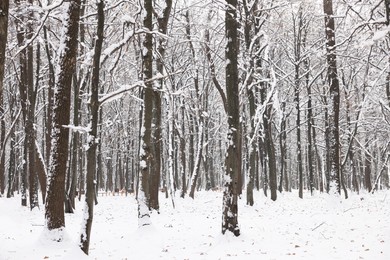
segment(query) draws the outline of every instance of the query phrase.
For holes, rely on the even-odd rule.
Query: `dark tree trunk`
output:
[[[138,201],[138,216],[139,226],[150,225],[150,215],[149,211],[150,201],[150,173],[153,168],[153,163],[151,142],[152,137],[151,128],[153,113],[153,105],[154,95],[152,82],[145,82],[144,93],[144,107],[140,141],[140,163],[139,186],[137,199]],[[145,33],[143,43],[143,73],[144,77],[143,80],[151,79],[153,75],[153,38],[151,33]],[[152,31],[153,27],[152,20],[152,11],[153,9],[152,0],[144,0],[144,16],[143,25],[147,30]]]
[[[181,132],[182,133],[180,137],[180,158],[181,172],[181,176],[182,184],[180,197],[184,198],[187,191],[186,171],[186,153],[185,155],[186,149],[185,150],[186,145],[185,138],[184,139],[185,131],[185,125],[184,121],[185,115],[185,110],[184,101],[181,106],[181,113],[182,117]]]
[[[48,90],[46,115],[45,138],[45,163],[48,167],[49,164],[51,147],[52,120],[53,104],[53,100],[55,80],[55,76],[54,67],[53,63],[51,59],[51,51],[49,47],[49,44],[47,36],[47,29],[45,25],[43,29],[44,34],[45,46],[45,51],[46,53],[49,71],[48,80]]]
[[[222,229],[222,235],[227,231],[231,231],[235,236],[240,236],[240,230],[238,224],[238,194],[240,193],[241,167],[241,147],[240,124],[239,119],[240,115],[239,110],[238,65],[237,57],[238,55],[238,41],[237,0],[226,0],[225,22],[226,38],[230,40],[227,42],[225,52],[226,60],[230,61],[226,64],[226,83],[228,126],[228,142],[227,153],[225,161],[225,172],[223,198]]]
[[[319,189],[321,193],[324,192],[324,184],[323,177],[322,164],[322,160],[319,153],[317,143],[316,128],[314,127],[315,123],[314,124],[314,120],[312,117],[311,127],[312,125],[312,135],[314,148],[317,162],[317,169],[319,181]]]
[[[64,208],[65,181],[68,153],[68,149],[69,129],[62,126],[69,125],[70,117],[70,107],[72,76],[75,70],[77,51],[77,43],[79,19],[80,0],[74,0],[69,3],[68,15],[69,19],[65,31],[64,45],[66,49],[61,52],[60,57],[58,81],[56,85],[55,102],[53,113],[53,127],[52,141],[53,145],[51,150],[49,170],[48,187],[47,198],[45,208],[46,227],[50,230],[57,229],[61,229],[65,227]],[[62,237],[56,238],[61,241]]]
[[[302,155],[301,140],[301,136],[300,123],[301,125],[300,117],[299,86],[299,80],[298,82],[299,75],[297,71],[300,69],[296,67],[295,70],[296,75],[295,76],[295,81],[296,79],[295,86],[295,98],[297,114],[296,120],[297,132],[296,134],[297,138],[297,165],[298,169],[299,187],[299,198],[303,198],[303,168]]]
[[[266,105],[266,110],[263,116],[263,122],[265,133],[265,143],[267,151],[266,150],[267,156],[268,170],[269,182],[269,186],[271,194],[271,200],[275,201],[277,198],[277,173],[276,164],[275,149],[272,136],[272,122],[271,115],[272,107],[271,103]]]
[[[99,140],[97,134],[99,114],[99,90],[100,60],[102,49],[104,33],[104,0],[100,0],[97,4],[97,15],[98,19],[97,24],[97,30],[94,55],[93,60],[93,65],[92,80],[90,102],[89,106],[90,110],[90,123],[91,127],[88,133],[87,167],[86,180],[86,191],[84,213],[88,212],[87,216],[83,218],[82,229],[80,240],[80,246],[83,252],[88,255],[89,251],[90,239],[93,220],[93,216],[95,193],[96,163],[96,153]]]
[[[303,198],[303,168],[302,153],[301,134],[300,99],[300,87],[301,83],[300,78],[301,52],[301,48],[304,42],[302,32],[303,34],[303,25],[302,10],[303,9],[299,8],[297,20],[298,24],[295,24],[296,20],[296,17],[293,17],[294,27],[294,70],[295,74],[294,83],[294,98],[297,116],[296,119],[296,124],[297,158],[298,177],[299,183],[299,198]]]
[[[4,86],[3,82],[4,78],[5,60],[5,52],[7,43],[8,29],[8,20],[9,4],[9,0],[2,0],[0,3],[0,121],[0,147],[3,147],[5,139],[5,126],[4,103],[3,99],[4,91]],[[5,159],[5,155],[2,151],[2,156],[0,159],[0,196],[4,195],[5,183],[5,165],[4,167]]]
[[[27,52],[26,48],[22,48],[19,54],[19,64],[20,74],[18,88],[19,86],[19,93],[23,115],[23,122],[26,122],[27,112],[27,89],[28,83],[27,70]],[[23,158],[24,162],[22,167],[20,188],[21,192],[21,202],[22,206],[27,206],[27,193],[26,195],[27,187],[27,174],[28,176],[27,159],[28,155],[27,150],[27,137],[24,141]],[[25,18],[22,16],[15,20],[17,31],[17,37],[18,47],[23,47],[24,45],[26,28],[22,26]],[[21,5],[20,0],[15,0],[15,4],[18,9],[22,8]]]
[[[35,154],[35,132],[34,128],[35,116],[35,103],[34,78],[34,72],[33,57],[34,51],[33,46],[31,43],[27,48],[27,89],[25,89],[27,96],[26,108],[25,127],[25,135],[26,141],[28,169],[29,183],[29,194],[30,210],[34,209],[35,207],[39,207],[38,198],[38,178],[36,169]],[[32,37],[33,31],[31,24],[27,28],[27,38],[28,40]],[[29,3],[32,4],[32,0],[29,0]],[[31,14],[30,14],[29,18],[32,19]]]
[[[365,143],[366,143],[365,147],[364,160],[364,185],[366,189],[366,190],[370,192],[372,190],[371,171],[371,162],[372,158],[370,153],[369,152],[368,142],[368,138],[366,138]]]
[[[327,69],[327,74],[330,96],[330,107],[331,107],[329,115],[329,134],[328,138],[330,142],[329,151],[330,166],[329,173],[329,193],[333,194],[340,193],[341,184],[340,175],[340,151],[339,128],[339,115],[340,99],[339,80],[337,72],[335,32],[335,22],[333,14],[333,4],[332,0],[323,0],[323,4],[325,16],[326,51],[326,56],[328,68]]]
[[[279,192],[282,192],[283,188],[283,183],[284,181],[285,191],[289,191],[289,182],[287,174],[287,131],[286,127],[287,123],[287,118],[285,109],[286,105],[286,101],[283,101],[281,105],[283,116],[281,120],[280,131],[279,141],[280,151],[280,175]]]
[[[162,111],[161,94],[161,90],[163,87],[164,81],[162,78],[159,82],[159,89],[155,89],[153,95],[153,105],[154,109],[153,113],[155,126],[152,135],[152,145],[155,149],[152,149],[154,161],[154,164],[151,170],[150,183],[150,195],[149,208],[159,211],[159,199],[158,197],[160,184],[161,174],[161,159],[162,145],[161,122]],[[166,4],[164,9],[162,17],[157,17],[158,25],[158,29],[161,34],[167,34],[167,27],[172,4],[172,0],[165,0]],[[156,68],[158,72],[162,75],[164,74],[164,60],[166,48],[166,39],[163,37],[159,37],[158,42],[158,50],[159,54],[156,63]]]
[[[17,177],[16,172],[16,151],[15,153],[16,145],[15,139],[16,137],[14,128],[13,126],[10,130],[10,151],[9,158],[8,179],[8,185],[7,198],[11,198],[14,194],[13,190],[14,192],[15,177]],[[14,95],[12,95],[10,102],[10,118],[12,122],[15,120],[15,108],[14,106],[16,101],[14,100],[16,99]]]

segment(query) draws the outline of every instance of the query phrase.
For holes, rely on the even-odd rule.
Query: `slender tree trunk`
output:
[[[324,186],[322,164],[322,160],[319,153],[318,149],[317,142],[316,128],[314,127],[315,123],[314,124],[314,120],[312,117],[312,124],[311,122],[312,127],[312,131],[313,143],[316,157],[317,163],[317,169],[319,180],[319,189],[321,193],[324,192]]]
[[[16,139],[15,130],[13,126],[10,130],[10,151],[9,158],[8,179],[8,185],[7,198],[13,197],[14,193],[15,176],[16,177],[17,177],[16,172],[16,151],[15,153],[16,146],[15,137]],[[15,109],[14,105],[16,101],[14,95],[12,95],[10,102],[10,118],[12,123],[15,119]]]
[[[186,172],[186,153],[185,155],[186,148],[185,150],[186,145],[185,138],[184,139],[185,131],[185,124],[184,120],[185,116],[185,110],[184,101],[181,106],[181,113],[182,117],[181,132],[182,133],[180,137],[180,155],[181,175],[182,185],[180,197],[184,198],[187,191]]]
[[[364,185],[366,189],[366,190],[370,192],[372,190],[371,173],[371,163],[372,157],[370,153],[369,154],[368,139],[366,136],[365,144],[366,143],[365,147],[364,160]]]
[[[65,213],[74,213],[75,206],[75,202],[77,179],[77,170],[79,155],[78,153],[79,149],[79,131],[73,131],[72,134],[73,138],[72,139],[72,143],[71,150],[72,148],[69,170],[68,179],[66,188],[65,207]],[[78,82],[75,76],[73,77],[74,81],[73,85],[74,91],[73,114],[73,125],[78,127],[79,123],[79,115],[78,117],[79,111],[79,86]]]
[[[88,133],[87,167],[86,180],[86,192],[84,208],[84,214],[89,213],[83,218],[82,227],[82,231],[80,239],[80,246],[83,252],[88,255],[89,251],[90,239],[93,219],[93,215],[95,194],[96,163],[96,153],[99,140],[97,134],[99,114],[99,92],[100,60],[102,50],[104,27],[104,0],[100,0],[97,4],[97,15],[98,19],[97,24],[97,30],[94,55],[93,60],[93,66],[92,79],[90,103],[89,105],[90,109],[90,123],[91,127]]]
[[[45,46],[45,51],[46,53],[49,71],[48,80],[48,91],[46,115],[45,140],[45,162],[48,167],[49,165],[51,146],[52,121],[53,104],[54,86],[55,84],[54,67],[53,63],[51,59],[51,51],[49,47],[49,43],[47,35],[47,28],[45,25],[43,29],[44,34]]]
[[[27,51],[25,47],[20,51],[19,58],[19,63],[20,75],[18,83],[20,100],[23,114],[23,122],[26,122],[27,112],[27,88],[28,84],[27,71]],[[20,185],[21,195],[21,206],[27,206],[27,177],[28,173],[27,162],[27,137],[24,141],[23,158],[23,163],[21,175],[21,181]],[[17,31],[17,38],[18,46],[23,48],[25,40],[25,29],[22,24],[26,18],[22,16],[15,20]],[[15,0],[15,4],[18,9],[22,9],[21,5],[20,0]]]
[[[192,175],[191,181],[190,190],[189,196],[193,199],[194,199],[194,195],[198,179],[200,171],[201,162],[203,146],[203,137],[204,139],[203,130],[203,123],[202,120],[198,129],[199,134],[197,150],[196,151],[196,156],[194,169]]]
[[[280,151],[280,159],[281,157],[280,166],[280,175],[279,192],[282,192],[283,188],[283,181],[285,185],[285,191],[289,191],[288,186],[289,186],[288,181],[289,181],[287,177],[287,144],[286,140],[287,138],[286,127],[287,121],[285,109],[286,105],[286,101],[283,101],[281,105],[282,106],[282,110],[283,116],[281,120],[280,131],[279,141]]]
[[[334,194],[340,193],[341,184],[340,175],[340,151],[339,128],[339,115],[340,99],[339,80],[337,72],[336,51],[335,21],[333,14],[333,0],[323,0],[323,4],[325,16],[326,51],[326,56],[328,68],[327,73],[330,95],[330,102],[329,125],[329,134],[328,138],[330,142],[329,157],[330,161],[329,178],[329,193]]]
[[[297,74],[297,68],[295,68],[296,73],[295,80],[296,80],[295,85],[295,100],[297,115],[296,119],[297,133],[296,132],[297,140],[297,165],[298,169],[299,187],[299,198],[303,198],[303,168],[302,155],[301,140],[301,136],[300,123],[301,125],[300,117],[299,86],[299,81],[297,81],[298,77],[299,79],[299,74]]]
[[[9,0],[2,0],[0,4],[0,147],[3,147],[5,139],[5,126],[4,103],[3,99],[4,91],[4,86],[3,82],[4,78],[5,62],[5,52],[7,43],[8,29],[8,20],[9,4]],[[0,198],[4,194],[5,184],[5,155],[3,152],[3,156],[0,159]]]
[[[25,90],[27,93],[26,115],[25,122],[25,135],[26,141],[28,169],[29,183],[29,194],[30,210],[34,209],[35,207],[39,207],[38,198],[38,181],[36,168],[35,155],[35,132],[34,128],[35,116],[35,108],[34,73],[33,57],[34,51],[33,46],[31,43],[27,48],[27,89]],[[30,23],[27,27],[27,38],[28,40],[32,37],[33,29]],[[28,19],[32,19],[32,14],[30,14]],[[32,0],[29,0],[29,4],[32,4]]]

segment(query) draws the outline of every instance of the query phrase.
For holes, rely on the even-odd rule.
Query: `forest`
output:
[[[35,209],[44,211],[44,227],[56,242],[64,241],[65,216],[83,210],[79,246],[88,256],[95,209],[105,197],[125,195],[136,199],[137,224],[140,228],[151,225],[158,214],[188,198],[195,200],[206,191],[217,193],[220,207],[220,234],[230,233],[237,237],[241,236],[239,213],[242,203],[249,208],[263,201],[277,202],[289,196],[307,200],[319,194],[328,194],[337,200],[346,201],[357,195],[382,193],[390,189],[390,0],[95,0],[0,0],[0,200],[12,199],[33,213]]]

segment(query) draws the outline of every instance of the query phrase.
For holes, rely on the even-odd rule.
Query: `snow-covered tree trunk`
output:
[[[95,192],[96,162],[97,158],[96,153],[99,140],[97,132],[98,127],[99,107],[99,92],[100,60],[102,49],[104,33],[104,0],[100,0],[97,4],[97,30],[94,55],[93,60],[93,66],[92,79],[90,103],[90,127],[87,139],[88,143],[87,158],[86,191],[84,210],[84,216],[81,229],[82,229],[80,241],[80,245],[83,252],[88,255],[89,251],[90,240],[93,216]]]
[[[52,142],[49,169],[47,198],[45,206],[45,217],[46,221],[45,225],[48,230],[53,230],[57,229],[60,231],[65,227],[64,208],[65,182],[65,177],[67,165],[68,153],[68,149],[69,129],[62,126],[69,125],[70,117],[70,105],[72,76],[75,71],[77,52],[77,42],[79,23],[80,0],[74,0],[65,3],[68,8],[64,15],[63,26],[62,45],[63,49],[60,49],[60,58],[58,67],[57,80],[54,97]],[[57,242],[63,239],[61,231],[56,238]]]
[[[240,189],[239,185],[241,176],[241,154],[239,110],[238,65],[237,59],[238,51],[238,33],[237,10],[238,5],[236,0],[226,0],[225,21],[225,30],[227,41],[225,52],[226,60],[226,91],[227,103],[228,125],[228,140],[227,153],[225,161],[224,189],[223,193],[222,234],[225,234],[227,230],[231,232],[236,236],[240,236],[240,230],[238,224],[238,194]]]
[[[199,126],[198,129],[198,135],[199,135],[198,139],[198,143],[196,151],[196,157],[193,171],[191,179],[190,190],[189,196],[194,199],[194,195],[198,178],[199,177],[201,162],[203,147],[203,136],[204,138],[203,131],[203,121],[202,118]]]
[[[302,40],[303,34],[302,36],[303,31],[302,24],[303,26],[302,13],[302,8],[300,7],[298,11],[298,17],[293,16],[294,34],[294,99],[296,110],[297,115],[296,120],[296,130],[297,152],[297,165],[298,169],[299,189],[299,198],[303,198],[303,167],[302,154],[301,133],[300,98],[300,82],[301,84],[300,77],[301,77],[300,72],[301,54]]]
[[[325,17],[326,50],[327,70],[327,75],[330,95],[329,110],[329,118],[328,122],[329,128],[329,134],[328,138],[330,143],[329,151],[330,168],[328,169],[329,173],[329,194],[335,194],[340,193],[340,152],[339,129],[339,115],[340,99],[339,80],[337,72],[335,30],[335,22],[333,14],[333,4],[332,0],[323,0],[323,5]]]
[[[150,190],[149,184],[150,176],[150,172],[152,168],[153,161],[151,148],[151,129],[153,113],[153,97],[154,99],[152,82],[145,82],[144,93],[144,102],[143,117],[141,129],[140,144],[140,150],[139,154],[140,158],[140,165],[139,184],[137,200],[138,202],[138,218],[139,226],[151,225],[149,208]],[[151,33],[147,32],[144,36],[142,53],[143,57],[143,79],[146,80],[151,79],[153,75],[153,56],[152,52],[153,44],[153,38]],[[152,10],[153,12],[152,0],[144,0],[144,19],[143,24],[145,28],[151,32],[153,27],[152,22]]]

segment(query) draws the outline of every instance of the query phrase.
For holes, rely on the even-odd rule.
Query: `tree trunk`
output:
[[[340,151],[339,128],[339,115],[340,99],[339,80],[337,72],[335,30],[335,23],[333,13],[333,4],[332,0],[323,0],[323,4],[325,16],[326,51],[326,58],[328,67],[327,70],[327,75],[330,95],[330,99],[329,128],[329,134],[328,138],[330,142],[329,157],[330,161],[329,178],[329,194],[340,194],[341,183],[340,182]]]
[[[283,182],[284,180],[285,191],[289,191],[289,185],[287,175],[287,144],[286,140],[287,138],[286,127],[287,121],[285,107],[286,107],[286,103],[284,100],[281,105],[282,106],[282,110],[283,116],[281,120],[280,131],[279,141],[280,151],[280,175],[279,192],[282,192],[283,188]]]
[[[184,198],[187,191],[186,172],[186,156],[185,152],[186,150],[185,148],[186,144],[184,136],[185,134],[185,125],[184,121],[185,115],[185,110],[184,101],[181,106],[182,121],[181,128],[180,145],[180,155],[181,175],[182,185],[181,190],[180,197]]]
[[[15,153],[16,145],[15,139],[16,137],[14,128],[13,126],[10,130],[10,151],[9,158],[8,179],[8,185],[7,198],[9,198],[13,197],[14,193],[12,192],[14,191],[15,177],[17,177],[16,172],[16,151]],[[10,101],[10,118],[12,122],[15,120],[15,108],[14,106],[16,101],[14,100],[16,99],[13,94]]]
[[[370,153],[369,154],[368,139],[366,136],[365,144],[366,143],[365,147],[364,160],[364,185],[366,189],[366,190],[370,192],[372,190],[371,173],[371,163],[372,157]]]
[[[5,126],[4,103],[3,99],[4,91],[4,86],[3,82],[4,78],[5,60],[5,52],[7,43],[8,29],[8,20],[9,4],[9,0],[2,0],[0,4],[0,116],[1,120],[0,123],[0,147],[3,147],[5,139]],[[0,159],[0,198],[4,192],[5,186],[5,168],[4,163],[5,153],[1,153],[4,155]]]
[[[60,57],[58,81],[56,85],[55,100],[55,104],[53,112],[53,123],[52,146],[50,158],[47,198],[45,208],[46,228],[49,230],[59,229],[60,232],[65,227],[64,208],[65,178],[68,154],[68,149],[69,129],[62,126],[69,125],[70,117],[70,105],[72,77],[75,70],[77,51],[77,43],[79,20],[80,0],[73,0],[68,3],[69,7],[67,11],[67,15],[69,19],[65,27],[65,34],[62,40],[66,49],[61,50]],[[62,241],[62,231],[57,238],[57,241]]]
[[[201,163],[202,154],[203,146],[203,122],[201,122],[199,127],[198,130],[199,134],[198,143],[194,168],[192,175],[191,181],[190,190],[189,196],[193,199],[194,199],[194,195],[196,187],[197,182],[199,175]]]
[[[225,30],[227,41],[225,52],[226,60],[230,61],[226,65],[226,83],[228,126],[228,142],[227,153],[225,161],[225,175],[224,180],[223,203],[222,226],[222,235],[227,231],[231,231],[235,236],[240,236],[240,230],[238,224],[238,196],[240,189],[239,185],[241,178],[241,147],[240,124],[239,119],[240,115],[239,110],[238,65],[237,57],[238,55],[238,41],[237,0],[226,0],[225,23]]]
[[[161,122],[162,113],[161,92],[164,83],[164,79],[159,80],[159,85],[158,89],[155,89],[153,95],[154,95],[153,100],[154,109],[153,113],[154,119],[154,130],[152,133],[152,141],[154,164],[151,170],[150,183],[150,195],[149,208],[159,211],[159,199],[158,197],[160,184],[161,174],[161,161],[162,145]],[[172,0],[165,0],[165,7],[162,11],[163,17],[157,17],[158,25],[158,29],[160,33],[164,35],[167,34],[167,27],[172,4]],[[166,48],[166,39],[163,37],[159,37],[158,42],[158,50],[159,54],[156,63],[157,72],[164,76],[164,60]]]
[[[99,114],[99,88],[100,62],[104,33],[104,0],[100,0],[97,4],[97,14],[98,18],[97,25],[97,30],[94,55],[93,60],[93,65],[92,80],[90,102],[89,106],[90,108],[90,123],[91,127],[88,133],[87,165],[86,182],[86,192],[84,208],[84,216],[82,224],[82,230],[80,240],[80,246],[83,252],[88,255],[89,251],[90,240],[93,216],[95,193],[96,162],[96,153],[99,140],[97,134]]]
[[[140,167],[138,197],[137,195],[138,205],[138,217],[139,227],[151,224],[150,219],[149,207],[150,203],[150,188],[149,184],[150,178],[150,172],[153,168],[154,161],[152,157],[151,136],[151,128],[153,113],[153,100],[154,98],[152,82],[146,82],[144,89],[144,108],[141,132],[140,149],[139,156],[140,154]],[[144,80],[152,79],[153,74],[153,38],[151,33],[145,33],[143,43],[143,70]],[[144,0],[144,16],[143,25],[147,30],[152,31],[153,27],[152,20],[152,13],[153,9],[152,0]]]

